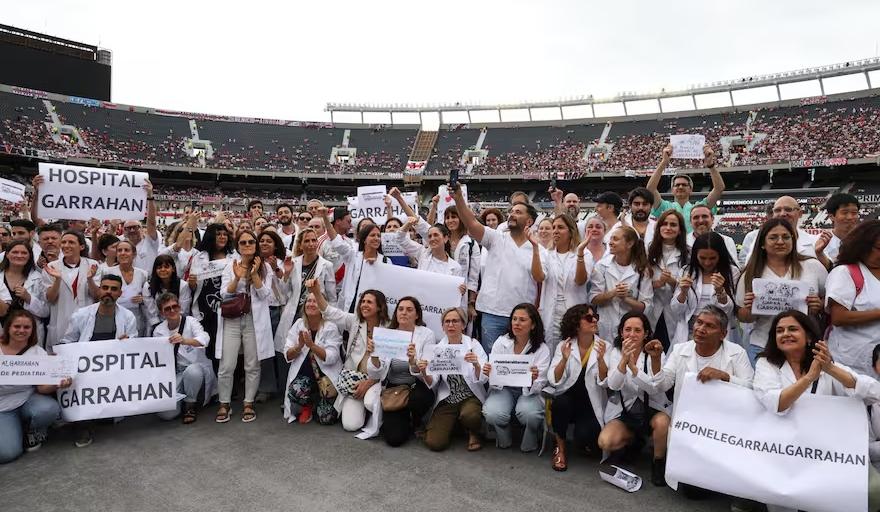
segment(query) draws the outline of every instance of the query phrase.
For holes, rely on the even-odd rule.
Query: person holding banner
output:
[[[574,441],[577,449],[593,454],[599,454],[598,437],[605,423],[605,410],[607,403],[607,394],[599,384],[598,371],[598,361],[607,342],[597,337],[599,317],[595,307],[590,304],[581,304],[568,309],[563,316],[560,330],[563,341],[558,344],[549,366],[548,377],[549,390],[553,397],[550,407],[555,444],[552,460],[553,470],[567,471],[566,439],[569,425],[574,424]]]
[[[683,174],[672,176],[672,193],[675,201],[664,200],[658,190],[662,176],[672,157],[673,149],[671,143],[663,149],[660,163],[647,182],[646,188],[654,194],[654,208],[651,212],[651,216],[658,217],[665,211],[673,208],[683,215],[687,233],[691,232],[690,215],[691,209],[698,204],[704,204],[715,211],[715,205],[720,199],[725,189],[725,183],[716,166],[716,155],[709,145],[704,145],[704,166],[709,169],[712,183],[712,189],[706,198],[695,203],[690,202],[690,197],[693,191],[693,182],[689,175]]]
[[[46,300],[49,305],[50,319],[47,329],[46,347],[51,353],[51,347],[58,343],[68,330],[72,315],[78,310],[94,303],[93,299],[104,295],[93,280],[98,268],[97,262],[85,257],[86,245],[84,236],[80,233],[68,231],[63,234],[61,240],[62,257],[55,261],[47,263],[43,270],[43,283]]]
[[[639,455],[644,444],[644,438],[650,435],[653,441],[653,452],[651,482],[656,486],[665,486],[665,462],[671,403],[665,394],[654,392],[653,387],[643,384],[661,371],[665,354],[661,353],[659,359],[651,358],[643,349],[652,335],[649,319],[643,313],[629,312],[622,318],[613,347],[608,356],[604,355],[604,345],[599,348],[598,378],[612,393],[605,410],[605,425],[597,441],[602,451],[615,452],[612,457],[620,456],[620,451],[626,449],[633,455]],[[675,210],[667,210],[678,214]]]
[[[289,423],[296,421],[301,424],[310,422],[315,412],[320,425],[330,425],[336,422],[338,413],[334,407],[334,400],[338,395],[335,386],[343,365],[340,350],[343,338],[335,324],[324,320],[314,293],[309,292],[304,302],[302,315],[288,331],[283,349],[285,359],[290,365],[286,383],[286,392],[284,398],[284,417]]]
[[[133,266],[136,258],[136,246],[128,240],[121,240],[117,245],[116,250],[118,265],[104,269],[96,273],[95,280],[99,283],[104,275],[117,275],[121,277],[123,282],[122,295],[117,303],[131,311],[137,320],[139,337],[146,336],[148,328],[148,311],[144,301],[143,291],[150,278],[149,272]]]
[[[261,361],[275,356],[269,308],[272,287],[275,277],[268,265],[258,254],[257,237],[252,231],[241,231],[236,239],[237,255],[233,256],[223,271],[220,289],[226,309],[221,305],[221,314],[218,320],[215,356],[220,359],[218,382],[220,404],[215,420],[219,423],[229,422],[231,413],[230,402],[233,385],[233,377],[237,365],[239,349],[244,351],[245,388],[241,421],[248,423],[257,419],[254,404],[260,381]]]
[[[199,394],[203,393],[203,406],[207,405],[217,392],[217,379],[212,365],[205,352],[205,348],[211,339],[196,319],[185,314],[176,296],[170,292],[163,292],[157,299],[157,306],[164,319],[154,330],[153,335],[157,337],[168,337],[170,343],[175,345],[176,376],[177,392],[184,394],[182,424],[190,424],[196,421],[197,417],[196,405]],[[159,413],[159,417],[165,420],[175,419],[181,412],[180,401],[177,408],[167,412]]]
[[[734,314],[735,306],[733,299],[736,280],[739,276],[738,268],[725,248],[723,240],[718,233],[710,232],[696,238],[691,249],[689,262],[682,270],[682,274],[669,305],[672,314],[679,319],[671,336],[671,345],[685,342],[689,339],[696,312],[700,311],[704,305],[710,304],[718,306],[729,317]]]
[[[162,294],[169,293],[174,294],[177,298],[182,316],[189,316],[192,300],[192,292],[186,281],[179,278],[176,271],[176,263],[174,258],[166,253],[158,256],[154,262],[151,274],[142,289],[143,303],[146,310],[147,322],[147,332],[149,333],[161,320],[160,312],[156,301]]]
[[[47,437],[49,426],[60,417],[61,408],[53,396],[58,388],[69,387],[71,378],[63,378],[58,385],[0,385],[0,464],[11,462],[20,456],[26,450],[30,452],[39,449]],[[3,333],[0,337],[0,356],[49,356],[37,343],[37,322],[33,315],[25,310],[19,309],[11,312],[7,317],[3,325]]]
[[[42,319],[48,316],[49,310],[44,298],[41,272],[35,266],[31,247],[25,241],[12,241],[7,244],[7,249],[0,263],[0,326],[14,310],[27,310],[34,316],[37,323],[37,336],[41,346],[44,342],[42,324]]]
[[[680,318],[672,312],[673,294],[681,277],[683,266],[689,262],[689,249],[687,245],[683,216],[676,210],[672,209],[666,211],[657,219],[654,236],[648,248],[648,263],[652,271],[652,285],[654,289],[653,304],[649,318],[654,328],[654,336],[663,343],[664,351],[669,351],[672,336],[676,331]]]
[[[552,354],[561,338],[560,327],[564,313],[573,306],[586,303],[588,298],[586,286],[590,271],[586,266],[585,253],[586,244],[581,241],[575,221],[569,215],[560,215],[551,221],[553,241],[553,246],[546,253],[546,262],[547,272],[541,288],[540,307],[542,321],[547,328],[545,339]],[[537,253],[533,253],[533,258],[537,257]],[[540,264],[533,261],[533,265]]]
[[[204,236],[196,247],[197,252],[188,264],[183,278],[187,283],[193,298],[191,306],[193,317],[197,319],[209,335],[210,340],[206,353],[213,363],[215,372],[219,370],[219,359],[215,357],[215,351],[221,294],[221,282],[223,272],[234,249],[234,244],[228,229],[223,223],[214,223],[207,226]]]
[[[134,266],[146,272],[150,272],[153,262],[158,255],[161,244],[159,238],[157,227],[157,210],[153,194],[153,186],[149,180],[144,180],[143,186],[147,193],[146,238],[143,233],[143,227],[140,221],[134,220],[125,221],[123,228],[125,239],[130,241],[136,248]]]
[[[740,305],[737,315],[740,321],[753,324],[749,338],[748,351],[751,362],[756,363],[758,353],[765,349],[765,345],[771,332],[769,330],[773,317],[764,312],[753,314],[752,308],[756,298],[753,288],[753,279],[758,278],[779,281],[785,280],[802,282],[809,291],[806,297],[806,310],[810,315],[817,316],[822,312],[825,292],[825,282],[828,277],[828,273],[824,266],[815,258],[808,258],[798,253],[796,249],[797,230],[784,218],[771,218],[764,223],[759,232],[756,245],[750,257],[737,286],[736,301]]]
[[[644,312],[648,316],[653,308],[653,286],[644,245],[633,228],[623,225],[612,232],[608,244],[610,257],[597,261],[592,270],[588,297],[591,303],[596,306],[600,316],[599,325],[599,336],[606,340],[613,337],[620,320],[624,314],[630,311]]]
[[[531,371],[531,385],[517,388],[492,385],[490,380],[489,393],[483,405],[483,414],[487,423],[496,429],[496,446],[503,449],[509,448],[512,443],[512,433],[510,429],[511,417],[515,414],[517,420],[524,428],[520,449],[524,453],[536,450],[538,446],[538,435],[544,420],[544,399],[540,394],[548,382],[548,368],[550,364],[550,352],[544,340],[544,327],[537,309],[531,303],[521,303],[514,307],[509,318],[508,331],[494,342],[491,353],[498,355],[510,354],[523,355],[527,354],[532,355]],[[483,365],[483,372],[486,377],[490,376],[493,366],[488,362]]]

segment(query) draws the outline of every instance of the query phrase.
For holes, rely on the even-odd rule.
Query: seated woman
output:
[[[449,446],[455,425],[459,423],[464,427],[468,435],[467,451],[476,451],[482,447],[479,434],[482,424],[481,408],[486,398],[485,382],[487,378],[481,371],[481,366],[487,361],[487,357],[479,342],[463,334],[467,321],[467,316],[461,308],[452,308],[445,310],[441,318],[445,337],[436,345],[426,345],[422,351],[422,358],[418,362],[420,377],[436,393],[431,416],[426,428],[425,443],[431,451],[443,451]],[[428,362],[426,358],[431,356],[434,346],[451,346],[459,346],[465,351],[463,372],[459,374],[432,376],[426,373]]]
[[[413,432],[421,430],[422,419],[429,411],[434,400],[434,393],[420,380],[415,378],[420,373],[417,367],[417,360],[421,358],[424,346],[436,343],[434,333],[424,325],[421,305],[416,298],[407,296],[399,299],[395,311],[388,328],[411,332],[412,340],[407,349],[408,361],[394,359],[389,361],[373,356],[367,366],[369,378],[381,381],[385,390],[389,390],[395,387],[404,386],[409,388],[409,397],[404,408],[397,410],[389,410],[384,407],[380,431],[388,444],[395,447],[404,444]]]
[[[59,387],[68,387],[71,383],[71,378],[63,378],[58,385],[0,385],[0,463],[11,462],[20,456],[24,450],[31,451],[38,450],[47,437],[47,429],[60,415],[60,407],[53,396]],[[0,354],[7,356],[47,356],[47,352],[37,345],[37,323],[32,314],[25,310],[21,309],[10,312],[3,327],[3,333],[0,337]]]
[[[514,307],[510,315],[508,332],[495,340],[490,353],[501,354],[532,354],[531,377],[531,386],[518,388],[489,385],[489,394],[483,406],[483,414],[488,424],[494,427],[496,434],[496,445],[500,448],[508,448],[512,443],[512,434],[510,424],[513,414],[524,428],[520,449],[524,452],[535,451],[538,446],[538,434],[544,422],[544,400],[540,393],[547,384],[547,372],[550,361],[549,350],[544,342],[544,328],[538,311],[531,303],[521,303]],[[483,374],[489,378],[491,371],[491,364],[487,362],[483,366]]]
[[[631,453],[638,454],[643,446],[645,437],[653,435],[653,459],[651,482],[657,486],[665,486],[665,462],[669,415],[671,411],[671,403],[665,394],[656,392],[653,387],[645,383],[661,371],[665,356],[661,351],[659,359],[650,357],[644,349],[652,334],[648,318],[642,313],[629,312],[621,319],[614,345],[608,356],[604,357],[604,346],[600,348],[598,371],[600,380],[612,393],[605,411],[606,423],[598,439],[599,447],[604,451],[615,452],[631,446]]]
[[[372,334],[374,327],[385,327],[389,322],[386,299],[383,293],[377,290],[365,290],[360,296],[356,313],[348,313],[329,304],[322,293],[319,279],[306,280],[306,286],[316,299],[318,307],[326,321],[334,323],[340,331],[349,333],[341,348],[343,366],[336,384],[338,395],[333,406],[339,414],[343,428],[347,431],[356,431],[364,427],[367,412],[372,413],[370,424],[359,437],[369,438],[378,434],[381,421],[381,407],[380,402],[381,386],[378,379],[370,378],[367,374],[367,367],[374,348]]]
[[[606,342],[597,337],[599,317],[595,307],[589,303],[571,307],[563,315],[560,328],[561,341],[557,346],[548,370],[548,381],[554,396],[551,406],[552,426],[556,444],[552,461],[554,471],[567,471],[566,439],[569,425],[574,424],[574,440],[577,448],[595,454],[599,454],[598,437],[603,426],[607,396],[598,383],[598,370],[599,346],[604,347]]]
[[[205,350],[211,338],[195,318],[184,314],[177,296],[167,292],[160,295],[157,300],[157,307],[165,320],[156,326],[153,333],[155,337],[169,337],[169,342],[175,345],[177,384],[178,392],[186,395],[183,401],[183,424],[191,424],[197,420],[196,405],[199,393],[203,391],[203,406],[207,405],[217,392],[217,377],[214,372],[212,363],[208,358]],[[178,401],[178,409],[158,414],[162,419],[171,420],[178,416],[181,408]]]
[[[325,322],[313,293],[308,293],[303,309],[303,315],[297,319],[288,332],[283,350],[285,359],[291,365],[287,377],[287,390],[284,401],[284,417],[290,423],[296,420],[302,424],[309,423],[316,411],[319,425],[331,425],[337,421],[338,415],[333,405],[337,395],[335,385],[342,367],[340,352],[342,337],[336,325],[331,322]]]

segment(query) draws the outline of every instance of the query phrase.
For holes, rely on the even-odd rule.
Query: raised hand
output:
[[[649,356],[654,357],[660,357],[663,351],[663,347],[661,341],[654,339],[656,340],[652,340],[645,345],[644,350]]]
[[[245,278],[248,272],[246,268],[237,260],[233,260],[233,272],[235,277],[240,280]]]
[[[716,272],[710,276],[710,282],[714,288],[717,295],[720,295],[726,293],[724,287],[725,279],[720,273]]]
[[[815,345],[813,349],[814,361],[817,360],[821,363],[822,370],[827,372],[834,364],[828,347],[825,341],[819,340]]]
[[[707,143],[704,147],[704,167],[708,168],[712,168],[716,166],[716,156],[714,151]]]
[[[569,340],[564,341],[561,348],[561,353],[563,360],[568,360],[571,355],[573,347],[572,346],[573,344],[571,339],[567,339]]]
[[[490,376],[492,366],[489,362],[483,364],[482,370],[484,375],[488,377]]]
[[[832,234],[830,231],[824,230],[818,236],[814,246],[816,254],[821,254],[825,249],[828,245],[832,238]]]

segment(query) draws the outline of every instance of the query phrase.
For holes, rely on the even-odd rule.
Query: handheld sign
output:
[[[383,201],[380,208],[373,207],[367,208],[362,207],[358,197],[347,197],[349,212],[352,218],[353,225],[357,225],[362,218],[371,218],[378,226],[383,226],[387,220],[387,212]],[[407,205],[411,207],[414,211],[418,211],[418,201],[416,192],[402,192],[402,196]],[[396,200],[392,200],[392,213],[394,217],[405,223],[407,216],[404,211]]]
[[[704,159],[703,149],[705,145],[705,135],[670,135],[670,142],[672,145],[672,158],[681,159]]]
[[[445,212],[450,206],[454,206],[455,202],[451,191],[447,185],[442,185],[438,187],[437,222],[443,222]],[[467,184],[459,184],[465,204],[468,200],[467,189]]]
[[[73,376],[76,372],[76,363],[74,359],[57,356],[43,355],[32,356],[28,355],[18,356],[12,356],[0,355],[0,385],[58,385],[62,379]]]
[[[397,233],[385,233],[381,233],[381,243],[383,255],[390,257],[393,256],[404,256],[405,254],[401,245],[398,241]]]
[[[142,187],[148,178],[147,173],[49,163],[39,163],[39,173],[45,180],[38,190],[37,205],[38,216],[45,219],[70,219],[87,220],[94,218],[101,220],[119,219],[124,220],[141,220],[146,216],[147,204],[146,190]]]
[[[10,180],[0,178],[0,200],[6,201],[12,203],[19,203],[23,201],[25,193],[25,186]]]
[[[460,344],[447,344],[443,345],[434,345],[430,347],[430,352],[423,355],[429,359],[427,374],[432,376],[447,375],[453,375],[463,374],[467,363],[463,360],[467,350],[465,346]]]
[[[752,285],[755,296],[751,311],[753,315],[772,316],[784,311],[797,310],[806,314],[808,310],[806,298],[810,293],[810,286],[804,282],[790,280],[755,278]]]
[[[385,185],[374,185],[372,186],[362,186],[357,188],[357,199],[359,207],[369,212],[376,212],[366,215],[369,217],[386,216],[384,199],[387,193],[387,189]]]
[[[492,353],[490,356],[491,371],[489,377],[489,385],[494,386],[529,387],[532,383],[531,369],[533,355],[529,354],[500,354]]]
[[[372,356],[378,357],[379,359],[389,361],[393,359],[404,360],[408,360],[407,353],[407,349],[413,337],[413,333],[405,331],[376,327],[373,331],[373,337],[374,349]]]

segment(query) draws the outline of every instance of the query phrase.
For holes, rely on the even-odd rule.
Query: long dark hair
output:
[[[857,264],[863,261],[871,252],[874,244],[880,237],[880,220],[870,220],[862,222],[854,227],[852,231],[841,241],[839,254],[837,260],[838,265]]]
[[[769,362],[773,364],[777,367],[781,367],[786,360],[785,356],[778,346],[776,340],[776,329],[780,321],[785,318],[793,318],[804,329],[806,336],[806,349],[803,357],[800,363],[800,367],[802,374],[808,372],[813,360],[812,346],[822,338],[822,332],[812,318],[801,312],[796,310],[790,310],[779,313],[775,316],[771,323],[766,345],[764,349],[757,357],[764,357]]]
[[[218,223],[214,223],[207,226],[204,235],[195,248],[196,250],[206,252],[209,256],[213,256],[214,252],[218,250],[216,246],[217,232],[219,231],[223,231],[227,233],[227,242],[225,246],[222,250],[228,255],[232,253],[235,248],[233,238],[233,234],[229,232],[225,224]]]
[[[652,333],[651,325],[650,321],[644,313],[641,312],[631,311],[623,315],[618,323],[616,336],[614,340],[614,346],[617,348],[622,350],[623,335],[623,331],[626,321],[632,318],[636,318],[641,320],[645,334],[645,343],[651,339]]]
[[[163,254],[156,257],[153,264],[149,281],[149,292],[152,297],[157,297],[163,290],[177,295],[180,289],[180,279],[177,274],[174,258],[167,254]],[[172,269],[170,280],[170,286],[165,290],[162,285],[162,281],[157,274],[157,269],[163,264],[170,265]]]
[[[102,261],[106,261],[106,256],[103,252],[108,249],[113,245],[119,242],[121,240],[115,235],[107,233],[102,234],[98,240],[98,253]]]
[[[467,230],[460,218],[459,213],[457,208],[454,204],[449,206],[448,206],[444,212],[443,221],[445,226],[445,221],[451,217],[459,218],[459,227],[456,231],[456,235],[460,238],[467,234]]]
[[[512,329],[512,319],[515,312],[519,310],[525,310],[534,325],[529,335],[530,348],[527,353],[535,353],[540,346],[545,343],[545,335],[543,323],[536,307],[530,303],[520,303],[513,308],[510,314],[508,323],[507,336],[514,340],[515,338]]]
[[[273,255],[280,261],[284,260],[286,256],[286,249],[280,236],[272,230],[263,230],[257,238],[257,254],[260,254],[259,241],[262,237],[267,236],[273,241],[274,247]]]
[[[701,270],[698,255],[699,251],[703,249],[710,249],[715,251],[719,256],[715,271],[721,274],[725,280],[724,287],[729,300],[733,301],[735,297],[735,283],[733,281],[732,269],[733,263],[728,252],[723,238],[717,232],[710,232],[699,236],[695,240],[691,249],[689,261],[687,268],[688,275],[695,280],[695,286],[691,287],[691,292],[697,294],[696,280]]]
[[[358,251],[363,252],[365,247],[365,243],[368,237],[374,229],[381,231],[379,227],[375,223],[371,222],[365,226],[359,229],[358,234]],[[382,254],[382,248],[381,243],[377,249],[378,254]]]
[[[769,218],[761,227],[755,240],[753,249],[743,272],[743,281],[746,293],[751,292],[753,279],[761,276],[767,264],[767,253],[764,245],[769,232],[774,228],[780,226],[787,230],[792,238],[791,252],[786,258],[786,264],[790,270],[791,279],[796,280],[800,277],[802,270],[801,262],[809,258],[799,254],[797,250],[797,231],[788,220],[781,218]]]
[[[656,222],[654,235],[648,250],[647,256],[649,265],[654,266],[661,266],[663,258],[663,249],[664,243],[660,233],[661,227],[668,217],[675,216],[679,223],[679,233],[676,238],[674,244],[680,255],[679,260],[681,265],[689,260],[689,250],[687,244],[687,240],[685,223],[683,215],[674,209],[670,209],[662,213]]]
[[[35,317],[28,311],[24,309],[17,309],[9,312],[3,324],[3,333],[0,337],[0,344],[7,345],[9,344],[9,338],[10,326],[15,319],[19,317],[25,317],[30,320],[32,327],[32,331],[27,344],[27,349],[37,344],[37,323]]]
[[[0,271],[6,272],[9,269],[10,265],[8,254],[11,249],[20,245],[24,247],[28,253],[28,259],[24,266],[23,273],[25,280],[35,268],[33,251],[30,245],[25,240],[15,240],[9,242],[6,247],[4,258],[0,264]]]
[[[444,250],[448,257],[452,258],[452,251],[450,238],[451,232],[445,224],[437,223],[430,227],[440,230],[441,235],[445,236],[447,240],[444,244]]]
[[[368,295],[372,296],[377,303],[377,317],[379,325],[383,325],[389,321],[389,316],[386,297],[383,292],[373,289],[369,289],[362,292],[356,310],[356,314],[359,322],[365,321],[362,315],[359,307],[365,296]]]
[[[402,302],[407,301],[411,302],[414,306],[416,310],[416,319],[414,323],[417,326],[425,326],[423,319],[423,311],[420,302],[414,297],[410,296],[406,296],[399,299],[395,308],[394,314],[391,318],[389,326],[390,329],[398,329],[399,325],[397,317],[397,310]]]

